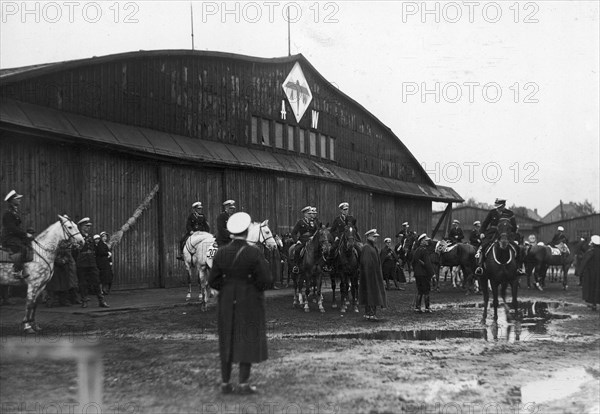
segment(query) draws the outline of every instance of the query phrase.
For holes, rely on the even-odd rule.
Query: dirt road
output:
[[[506,322],[506,312],[500,313],[496,340],[490,315],[486,327],[479,324],[482,313],[480,295],[465,296],[463,292],[443,284],[441,293],[432,294],[434,313],[417,315],[409,310],[415,285],[408,285],[406,291],[388,291],[389,307],[380,313],[384,320],[377,322],[365,321],[360,313],[342,313],[330,307],[331,291],[325,288],[326,313],[321,314],[312,302],[310,314],[292,307],[291,292],[267,301],[270,360],[254,367],[252,377],[261,392],[253,397],[218,394],[219,370],[214,306],[202,314],[196,304],[160,310],[106,313],[99,317],[39,311],[39,320],[45,331],[36,337],[21,337],[17,323],[23,313],[1,307],[1,339],[46,343],[66,338],[100,342],[103,350],[104,376],[104,400],[101,406],[87,407],[88,412],[121,413],[254,413],[397,413],[598,413],[600,409],[600,351],[599,312],[593,312],[580,301],[580,290],[572,280],[570,290],[564,293],[558,283],[549,285],[544,292],[521,290],[519,297],[522,306],[520,328]],[[81,412],[83,408],[77,405],[77,370],[75,362],[39,359],[25,362],[7,357],[3,352],[0,363],[0,412]]]

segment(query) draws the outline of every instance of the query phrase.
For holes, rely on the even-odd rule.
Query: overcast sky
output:
[[[296,2],[194,2],[195,49],[228,52],[264,57],[287,56],[287,26],[284,9],[289,8],[291,23],[291,53],[302,53],[322,75],[388,125],[426,169],[436,184],[451,186],[465,199],[472,197],[491,204],[497,196],[546,214],[560,201],[591,202],[597,210],[600,206],[599,101],[599,1],[475,2],[412,2],[408,1]],[[23,2],[1,1],[0,67],[4,68],[84,58],[138,50],[190,49],[190,2]]]

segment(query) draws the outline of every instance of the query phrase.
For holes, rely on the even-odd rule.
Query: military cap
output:
[[[227,230],[232,234],[238,234],[242,233],[248,229],[251,223],[251,218],[249,214],[244,212],[239,212],[234,214],[228,219],[227,224]]]
[[[430,238],[426,235],[428,234],[424,233],[420,235],[417,240],[417,243],[421,243],[421,241],[426,240],[430,240]]]
[[[197,201],[192,204],[192,208],[201,208],[203,207],[201,202]]]
[[[94,240],[98,240],[102,237],[98,234],[95,234],[93,237]]]
[[[558,226],[557,229],[559,231],[564,231],[564,227],[560,226]]]
[[[23,197],[23,195],[19,194],[14,190],[11,190],[6,196],[4,200],[4,201],[8,201],[7,202],[13,199],[19,199]]]
[[[454,219],[452,223],[455,224],[460,224],[460,221],[455,219]]]
[[[391,238],[385,238],[384,241],[385,243],[390,242],[391,242]]]
[[[78,221],[77,224],[79,226],[87,225],[91,225],[91,219],[89,217],[85,217]]]
[[[496,208],[507,205],[506,204],[506,199],[496,198],[494,207]]]
[[[376,237],[381,236],[377,233],[377,229],[371,229],[365,233],[366,238],[367,237],[371,236]]]
[[[222,205],[226,207],[229,206],[233,206],[235,205],[235,201],[233,200],[228,200],[224,202],[223,203]]]
[[[349,203],[347,202],[343,202],[341,203],[340,203],[338,207],[341,209],[349,208]]]
[[[403,222],[402,225],[403,226],[409,227],[409,223],[407,222]]]
[[[100,236],[107,235],[108,237],[108,233],[106,231],[102,231],[100,234]]]
[[[600,236],[598,235],[593,235],[591,238],[591,244],[598,245],[596,246],[600,245]]]
[[[302,214],[303,213],[306,213],[311,211],[311,206],[305,206],[305,207],[301,209]]]

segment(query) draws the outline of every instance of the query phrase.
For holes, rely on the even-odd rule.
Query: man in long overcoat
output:
[[[227,221],[227,231],[233,235],[233,241],[225,246],[219,248],[213,262],[208,281],[210,286],[219,291],[218,300],[218,328],[222,378],[221,393],[231,393],[233,388],[230,382],[232,363],[239,363],[239,394],[251,394],[256,392],[256,388],[248,383],[252,363],[257,363],[268,359],[266,329],[264,291],[272,282],[272,277],[262,252],[257,248],[246,241],[247,233],[252,219],[246,212],[234,213]]]
[[[389,283],[390,279],[392,279],[397,289],[402,290],[397,282],[399,282],[397,273],[396,272],[396,267],[398,260],[398,258],[393,249],[391,245],[391,238],[386,238],[384,241],[384,246],[381,250],[380,254],[380,258],[382,265],[382,271],[385,282],[385,287],[387,291],[390,288]]]
[[[583,300],[591,305],[592,310],[597,310],[597,304],[600,303],[600,236],[595,235],[591,237],[590,249],[585,253],[577,270],[582,280],[582,296]]]
[[[374,243],[379,236],[376,229],[370,229],[365,235],[367,239],[360,254],[360,269],[359,298],[360,304],[365,306],[365,312],[364,317],[367,319],[377,321],[376,310],[377,306],[387,307],[387,300],[384,283],[379,252]]]
[[[429,298],[431,284],[431,280],[435,272],[430,259],[430,253],[427,248],[430,238],[424,233],[417,238],[418,248],[415,250],[413,260],[414,274],[417,287],[417,294],[415,302],[415,312],[421,313],[421,303],[424,298],[425,304],[425,312],[431,312],[430,307],[430,296]]]

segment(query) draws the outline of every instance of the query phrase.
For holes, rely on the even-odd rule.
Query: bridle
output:
[[[78,235],[82,235],[78,228],[76,233],[71,233],[66,229],[65,225],[66,219],[65,221],[61,220],[61,228],[67,242]],[[42,250],[46,252],[52,252],[52,250],[46,247],[39,242],[35,239],[33,239],[33,243],[34,243]],[[50,269],[51,266],[44,256],[39,253],[34,249],[34,253],[36,253],[46,264]],[[72,224],[72,220],[67,220],[70,221]]]

